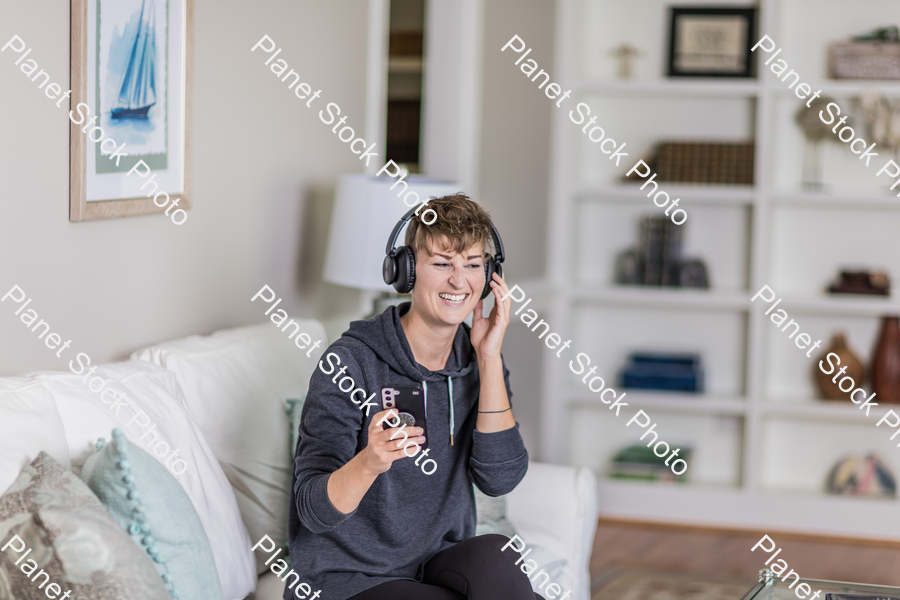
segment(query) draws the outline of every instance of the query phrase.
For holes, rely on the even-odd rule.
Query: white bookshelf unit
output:
[[[876,417],[865,418],[855,405],[819,401],[811,378],[816,361],[836,330],[845,330],[850,345],[868,368],[882,314],[900,314],[896,290],[892,297],[828,296],[823,291],[841,267],[883,268],[900,284],[900,201],[887,189],[892,182],[860,163],[844,144],[822,143],[820,153],[824,189],[812,193],[800,187],[805,138],[792,119],[802,102],[759,61],[756,79],[669,79],[664,76],[670,6],[757,6],[757,39],[767,33],[783,50],[780,56],[807,81],[856,115],[854,128],[862,132],[863,117],[851,98],[872,88],[890,97],[900,96],[897,82],[827,80],[828,43],[900,21],[900,4],[892,0],[869,0],[851,5],[841,0],[762,0],[758,2],[635,0],[557,0],[555,80],[574,92],[569,102],[553,110],[553,156],[549,230],[548,287],[534,306],[573,346],[561,358],[544,349],[541,454],[544,460],[593,467],[599,476],[600,514],[611,517],[900,540],[900,501],[828,496],[823,487],[830,467],[844,455],[876,451],[900,477],[900,453],[886,428],[874,425],[889,407],[880,404]],[[704,259],[712,282],[709,291],[615,285],[614,256],[637,242],[639,217],[664,213],[634,185],[620,182],[625,172],[659,140],[755,141],[754,186],[660,184],[689,214],[684,233],[684,255]],[[638,350],[700,352],[704,363],[706,393],[698,395],[628,391],[629,406],[618,419],[567,367],[578,352],[587,353],[603,378],[621,393],[618,376],[629,353]],[[693,447],[688,484],[628,482],[604,476],[614,451],[637,442],[642,430],[624,424],[639,407],[657,422],[661,440]],[[809,359],[769,321],[760,302],[751,304],[751,296],[766,283],[776,291],[785,310],[822,346]],[[627,144],[628,163],[618,168],[568,119],[577,102],[586,102],[608,135]],[[633,79],[618,81],[612,50],[627,41],[643,53],[633,64]],[[882,147],[877,168],[890,156]]]

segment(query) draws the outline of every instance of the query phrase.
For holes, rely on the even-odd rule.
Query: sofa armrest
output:
[[[588,469],[531,462],[526,476],[513,492],[506,496],[508,518],[527,545],[537,544],[548,548],[558,554],[568,558],[563,581],[558,582],[564,590],[572,589],[572,600],[589,600],[590,577],[588,569],[593,540],[597,525],[597,484],[593,472]]]

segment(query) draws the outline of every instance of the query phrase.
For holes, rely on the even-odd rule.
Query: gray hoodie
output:
[[[294,462],[289,527],[290,552],[293,570],[315,590],[321,589],[321,600],[343,600],[393,578],[421,580],[423,564],[436,553],[474,535],[476,519],[472,482],[491,497],[507,494],[522,480],[528,467],[528,455],[517,426],[501,432],[482,433],[475,430],[480,386],[476,356],[469,339],[470,330],[464,323],[459,326],[445,369],[433,372],[416,362],[399,320],[411,306],[405,303],[369,320],[352,322],[348,331],[327,349],[311,380],[299,427],[300,438]],[[377,478],[353,513],[343,514],[334,507],[327,496],[327,478],[367,446],[369,423],[380,408],[360,408],[337,384],[347,375],[378,405],[381,387],[391,384],[422,384],[426,394],[429,457],[438,465],[430,476],[414,463],[417,457],[400,459]],[[504,365],[504,376],[510,400],[509,372]],[[329,352],[341,358],[337,367],[333,357],[328,363]],[[332,381],[340,368],[347,366],[346,372]],[[286,588],[284,598],[299,598]],[[450,445],[451,423],[454,434]]]

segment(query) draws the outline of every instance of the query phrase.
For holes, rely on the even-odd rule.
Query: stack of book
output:
[[[700,355],[696,354],[664,353],[633,353],[628,358],[628,362],[621,375],[621,384],[623,388],[649,389],[657,390],[702,393],[704,382],[703,372]]]
[[[704,288],[709,288],[709,280],[705,264],[699,259],[682,259],[682,244],[684,227],[676,225],[667,216],[643,216],[639,223],[639,246],[623,251],[618,255],[616,265],[616,283],[631,285],[666,286]]]
[[[681,475],[675,475],[669,466],[665,465],[665,456],[661,457],[656,456],[651,447],[640,444],[635,444],[619,450],[614,456],[609,467],[608,476],[612,478],[623,479],[653,481],[664,481],[687,482],[686,472]],[[679,457],[684,459],[690,466],[691,448],[682,448]]]
[[[682,227],[676,225],[668,218],[664,216],[648,216],[642,218],[640,222],[640,244],[639,251],[640,267],[643,271],[642,284],[647,285],[678,285],[678,268],[680,264],[683,233]]]

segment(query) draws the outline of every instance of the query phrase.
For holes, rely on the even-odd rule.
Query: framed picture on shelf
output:
[[[750,49],[756,37],[756,8],[705,7],[670,7],[670,25],[669,48],[667,64],[669,77],[739,77],[750,78],[756,76]]]
[[[70,192],[69,221],[95,220],[160,212],[190,208],[191,168],[190,155],[192,90],[191,85],[193,0],[71,0],[71,55]]]

